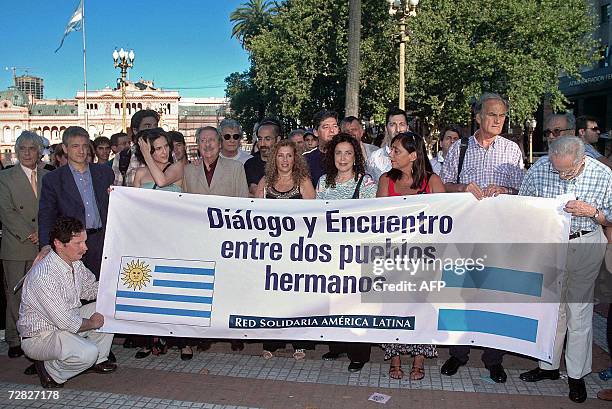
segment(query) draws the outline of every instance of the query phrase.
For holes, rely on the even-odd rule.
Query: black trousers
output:
[[[99,279],[100,275],[100,270],[102,258],[104,240],[105,232],[104,228],[96,232],[89,234],[88,232],[87,237],[86,244],[88,248],[87,252],[83,256],[82,260],[85,266],[95,275],[96,279]]]
[[[502,364],[503,359],[504,351],[499,350],[490,348],[484,348],[484,352],[482,356],[482,360],[487,368],[494,365]],[[468,362],[469,358],[470,346],[462,345],[457,346],[450,346],[450,355],[456,358],[464,364]]]
[[[363,362],[361,363],[369,362],[370,358],[371,348],[371,344],[367,343],[341,342],[330,342],[329,345],[330,352],[337,354],[346,353],[348,357],[351,362]]]

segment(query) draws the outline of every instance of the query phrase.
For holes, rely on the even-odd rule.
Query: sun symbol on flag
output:
[[[150,267],[142,261],[138,260],[133,260],[126,265],[123,269],[123,274],[122,278],[124,285],[135,290],[139,290],[146,286],[149,282],[151,277],[150,273],[151,271]]]

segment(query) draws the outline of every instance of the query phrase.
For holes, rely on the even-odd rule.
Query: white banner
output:
[[[440,194],[344,201],[247,199],[184,194],[152,190],[115,187],[111,194],[97,307],[105,317],[104,332],[209,338],[265,339],[488,346],[550,361],[554,342],[562,274],[565,264],[569,223],[559,200],[505,196],[478,201],[470,194]]]

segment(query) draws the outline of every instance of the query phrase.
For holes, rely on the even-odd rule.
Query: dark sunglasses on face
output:
[[[232,138],[237,141],[238,139],[239,141],[242,137],[242,135],[240,134],[224,134],[223,137],[226,140],[230,140],[230,138]]]
[[[561,132],[565,131],[572,130],[572,128],[568,128],[564,129],[552,129],[554,130],[546,129],[544,130],[544,134],[547,136],[553,134],[557,137],[560,136]]]
[[[597,126],[589,128],[585,128],[593,131],[596,132],[598,132],[602,130]]]

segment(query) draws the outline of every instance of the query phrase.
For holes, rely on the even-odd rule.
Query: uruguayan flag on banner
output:
[[[115,318],[119,320],[127,320],[144,322],[178,324],[198,326],[210,326],[214,288],[215,268],[215,262],[192,260],[181,260],[123,256],[121,260],[120,272],[118,278],[115,305]]]

